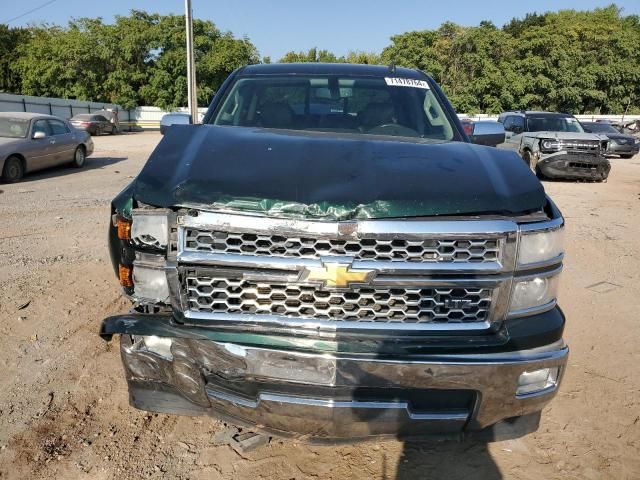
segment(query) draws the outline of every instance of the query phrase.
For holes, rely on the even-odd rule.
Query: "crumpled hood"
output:
[[[139,201],[160,207],[186,207],[267,214],[272,216],[340,220],[346,219],[495,213],[500,214],[519,214],[541,209],[546,201],[543,186],[514,152],[459,142],[429,144],[386,137],[365,136],[204,125],[190,126],[171,126],[132,185],[133,197]]]

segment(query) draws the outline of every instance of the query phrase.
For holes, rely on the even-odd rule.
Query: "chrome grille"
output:
[[[498,261],[500,244],[499,240],[476,238],[467,239],[439,238],[413,240],[398,238],[385,240],[376,238],[351,239],[347,240],[249,233],[235,233],[223,231],[185,228],[183,251],[249,255],[309,258],[318,258],[322,256],[337,255],[351,256],[358,259],[416,262],[473,262],[477,263]]]
[[[292,317],[322,319],[337,321],[400,323],[463,323],[484,322],[488,320],[492,294],[492,289],[458,287],[454,288],[424,287],[409,288],[383,287],[353,287],[347,290],[329,290],[314,286],[267,282],[225,277],[213,273],[208,275],[192,271],[184,274],[183,287],[186,291],[186,297],[191,311],[215,313],[266,314]]]

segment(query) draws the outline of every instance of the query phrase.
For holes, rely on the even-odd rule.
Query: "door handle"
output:
[[[53,139],[48,143],[53,144],[54,144],[57,142]]]

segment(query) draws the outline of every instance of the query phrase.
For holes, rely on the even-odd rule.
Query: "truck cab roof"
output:
[[[353,75],[383,77],[396,76],[419,79],[425,78],[426,74],[418,70],[401,67],[397,67],[378,65],[350,64],[341,63],[282,63],[278,64],[262,64],[250,65],[243,68],[237,73],[242,76],[257,75],[324,75],[328,74],[345,75]]]

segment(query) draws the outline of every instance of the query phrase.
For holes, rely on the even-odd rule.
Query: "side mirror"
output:
[[[33,134],[32,138],[38,140],[36,139],[41,139],[46,138],[46,136],[45,132],[41,131],[38,131]]]
[[[523,128],[520,126],[514,125],[511,130],[514,134],[519,134],[523,132]]]
[[[161,119],[160,124],[160,133],[164,135],[168,127],[179,124],[184,125],[191,124],[193,123],[190,114],[184,113],[169,113],[164,115]]]
[[[473,123],[473,132],[469,136],[472,143],[477,144],[491,146],[495,146],[504,142],[505,140],[505,129],[501,123],[494,121],[479,121]]]

